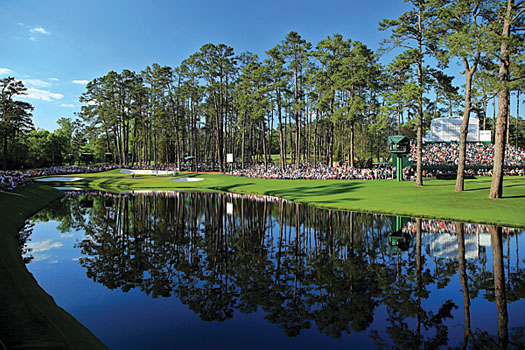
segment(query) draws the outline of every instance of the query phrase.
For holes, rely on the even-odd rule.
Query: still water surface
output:
[[[64,308],[112,349],[168,349],[172,348],[255,349],[327,349],[450,347],[524,347],[523,328],[525,324],[525,302],[523,230],[430,220],[402,218],[320,209],[270,197],[174,192],[108,194],[100,192],[66,191],[66,197],[36,214],[20,234],[22,240],[27,237],[25,257],[29,262],[27,266],[41,286]]]

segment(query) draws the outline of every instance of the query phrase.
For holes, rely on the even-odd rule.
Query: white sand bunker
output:
[[[35,179],[35,181],[48,182],[72,182],[82,180],[85,178],[77,177],[49,177],[47,178]]]
[[[69,191],[83,191],[83,189],[74,187],[58,186],[60,187],[56,187],[54,188],[58,190]]]
[[[181,182],[192,182],[201,181],[205,179],[203,178],[191,178],[179,177],[181,178],[172,179],[172,181]]]

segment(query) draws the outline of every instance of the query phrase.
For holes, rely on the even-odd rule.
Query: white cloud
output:
[[[52,85],[48,82],[38,79],[24,79],[23,81],[25,85],[37,87],[48,87]]]
[[[77,84],[85,85],[90,81],[86,80],[73,80],[72,83]]]
[[[44,27],[39,26],[31,29],[30,30],[31,33],[38,33],[48,35],[52,34],[43,28]]]
[[[30,40],[35,41],[36,41],[36,38],[32,36],[31,35]]]
[[[59,105],[61,106],[60,107],[72,108],[76,107],[72,104],[69,104],[63,103]]]
[[[44,240],[46,241],[36,242],[30,242],[27,244],[28,248],[32,248],[31,252],[36,253],[50,250],[55,248],[59,248],[63,246],[64,245],[60,242],[52,242],[52,240]]]
[[[60,80],[57,78],[49,78],[48,80],[57,82]]]
[[[64,97],[62,94],[58,93],[54,93],[50,91],[37,89],[35,88],[28,88],[26,92],[26,95],[22,95],[27,98],[41,100],[48,102],[52,102],[54,100],[59,100],[63,98]]]
[[[52,256],[45,254],[35,254],[37,255],[33,255],[33,261],[35,262],[39,261],[43,261],[48,259]]]
[[[12,74],[12,70],[11,70],[7,68],[0,68],[0,75],[8,75]]]

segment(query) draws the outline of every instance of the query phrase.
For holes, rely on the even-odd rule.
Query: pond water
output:
[[[430,220],[393,217],[320,209],[271,197],[175,192],[125,193],[118,195],[100,192],[66,191],[66,197],[36,214],[20,233],[28,268],[42,287],[66,310],[89,329],[111,349],[168,349],[172,348],[257,349],[279,348],[294,349],[328,348],[332,349],[448,347],[507,346],[524,347],[523,328],[525,324],[524,243],[524,230]]]

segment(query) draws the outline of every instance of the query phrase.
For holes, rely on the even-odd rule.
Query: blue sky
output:
[[[36,126],[51,130],[57,129],[56,120],[61,117],[73,117],[80,109],[79,97],[85,88],[85,82],[104,75],[111,70],[129,69],[139,71],[153,63],[176,66],[206,43],[224,43],[234,48],[236,53],[250,51],[260,55],[280,42],[293,29],[313,44],[334,33],[340,33],[346,38],[361,41],[374,50],[386,33],[378,32],[378,22],[384,18],[396,18],[407,9],[403,0],[378,0],[374,1],[338,0],[313,1],[309,0],[254,1],[228,0],[215,1],[209,0],[151,0],[147,1],[97,0],[3,0],[0,4],[1,21],[0,26],[0,77],[10,75],[23,80],[29,89],[29,95],[23,98],[35,106],[33,119]]]

